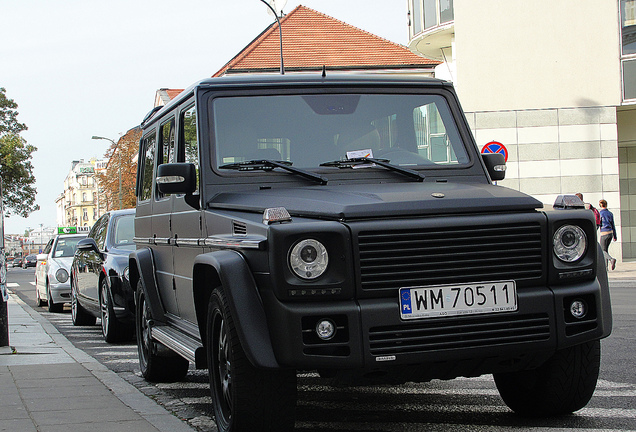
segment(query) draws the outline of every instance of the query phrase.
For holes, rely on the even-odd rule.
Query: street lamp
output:
[[[270,3],[265,0],[259,0],[262,2],[270,9],[274,16],[278,24],[280,44],[280,71],[281,75],[285,74],[283,58],[283,48],[282,33],[282,29],[280,21],[278,16],[277,11]],[[277,3],[284,3],[280,6],[281,12],[283,7],[287,0],[279,1],[273,0],[269,0],[276,6],[278,6]]]
[[[97,136],[92,136],[92,140],[106,140],[112,142],[115,147],[115,151],[117,151],[118,155],[119,174],[118,193],[119,209],[122,209],[122,183],[121,160],[121,151],[119,151],[117,143],[113,140],[105,137]]]

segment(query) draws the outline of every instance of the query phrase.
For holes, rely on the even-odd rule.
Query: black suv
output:
[[[611,312],[607,276],[596,237],[593,214],[574,196],[562,196],[551,210],[531,196],[493,184],[505,176],[503,154],[480,154],[450,83],[420,77],[379,75],[298,74],[223,77],[201,81],[144,120],[139,157],[135,227],[136,251],[130,255],[130,283],[136,290],[136,330],[142,375],[149,380],[176,380],[185,376],[190,362],[209,371],[215,417],[220,431],[293,429],[297,370],[315,370],[322,376],[345,384],[418,382],[492,373],[505,404],[521,415],[544,416],[574,412],[587,404],[595,388],[600,364],[600,340],[611,333]]]

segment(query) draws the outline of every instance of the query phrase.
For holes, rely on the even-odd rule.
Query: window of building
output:
[[[623,71],[623,99],[625,100],[636,99],[636,59],[631,60],[623,61],[622,65]]]
[[[82,193],[82,201],[85,202],[87,201],[87,193],[83,192],[85,193]]]
[[[83,211],[83,220],[86,221],[88,220],[88,211],[89,210],[85,209]]]
[[[424,28],[427,29],[435,26],[438,24],[437,15],[437,4],[438,0],[423,0],[423,10]]]
[[[422,30],[421,16],[422,16],[421,6],[422,6],[419,0],[413,0],[412,14],[411,19],[412,24],[413,34],[419,34]]]
[[[623,100],[632,100],[636,99],[636,0],[620,0],[621,26],[622,64],[622,70]]]
[[[636,54],[636,0],[621,0],[621,19],[622,41],[622,51],[623,55]]]
[[[424,30],[430,29],[437,26],[450,22],[454,20],[454,0],[412,0],[410,6],[412,36],[416,35]]]
[[[455,20],[454,18],[453,0],[439,0],[440,12],[440,22],[441,24]]]

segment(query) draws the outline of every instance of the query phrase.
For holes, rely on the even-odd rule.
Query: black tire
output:
[[[112,300],[112,296],[106,279],[103,279],[100,283],[100,308],[102,333],[105,341],[108,343],[122,342],[120,341],[131,339],[134,331],[134,327],[120,322],[115,315]]]
[[[600,341],[593,341],[558,351],[545,363],[537,369],[519,372],[494,374],[495,383],[504,402],[517,414],[528,417],[544,417],[570,414],[584,407],[590,400],[596,387],[600,366]]]
[[[96,317],[87,313],[81,305],[78,300],[77,294],[77,290],[72,281],[71,283],[71,313],[72,321],[75,326],[91,326],[95,325],[96,321]]]
[[[297,391],[296,374],[294,370],[283,370],[275,371],[256,369],[246,357],[239,340],[232,316],[223,291],[218,289],[212,293],[208,308],[206,333],[207,337],[207,352],[210,384],[217,427],[220,432],[253,431],[288,431],[294,428]]]
[[[48,311],[52,313],[59,313],[63,311],[63,303],[54,303],[51,293],[49,283],[48,285],[48,281],[46,285],[47,295],[47,301]]]
[[[167,348],[161,347],[165,355],[159,355],[159,344],[151,338],[151,324],[152,317],[140,282],[137,288],[136,314],[135,321],[136,335],[140,368],[142,375],[147,381],[154,382],[172,382],[182,380],[187,374],[189,367],[189,361],[174,353],[169,353]]]

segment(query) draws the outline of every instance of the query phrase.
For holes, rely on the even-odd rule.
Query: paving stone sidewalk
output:
[[[26,304],[13,293],[8,301],[9,331],[9,347],[0,347],[0,431],[77,432],[127,431],[136,432],[194,432],[192,428],[87,354],[76,348],[47,320]]]

